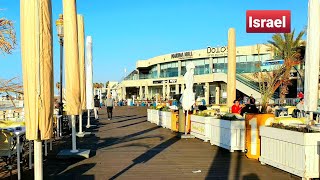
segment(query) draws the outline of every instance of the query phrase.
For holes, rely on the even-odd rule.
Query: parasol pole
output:
[[[73,115],[71,116],[72,126],[72,148],[71,152],[73,153],[77,153],[78,151],[76,148],[76,119],[75,115]]]
[[[34,139],[34,179],[37,180],[42,180],[43,178],[43,165],[42,160],[43,162],[42,155],[42,141],[40,139],[36,139],[35,141]]]
[[[189,114],[188,111],[190,110],[185,111],[187,112],[185,123],[185,135],[187,135],[187,126]]]
[[[82,137],[84,136],[84,133],[82,129],[82,110],[80,110],[79,121],[79,131],[77,135],[77,136]]]
[[[91,127],[90,122],[90,109],[88,109],[88,115],[86,128],[90,128]]]

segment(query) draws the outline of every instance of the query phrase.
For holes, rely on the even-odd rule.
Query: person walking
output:
[[[94,100],[94,108],[95,120],[98,120],[99,119],[98,114],[98,109],[101,108],[100,99],[99,100],[98,95],[95,95]]]
[[[109,93],[108,96],[106,100],[106,104],[108,117],[108,120],[111,120],[112,118],[112,112],[114,104],[114,100]]]

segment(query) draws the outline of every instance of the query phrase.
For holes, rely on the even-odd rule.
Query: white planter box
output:
[[[152,109],[147,109],[147,121],[151,122],[152,116]]]
[[[240,150],[244,152],[245,148],[245,120],[229,120],[217,119],[213,119],[213,120],[209,122],[211,133],[210,139],[211,145],[214,145],[230,150],[230,152],[234,152],[234,150]]]
[[[305,133],[299,132],[276,128],[262,126],[260,127],[261,145],[261,155],[259,159],[262,164],[268,164],[278,168],[306,179],[313,178],[319,178],[319,171],[320,133]]]
[[[162,126],[163,124],[163,116],[162,118],[163,114],[163,111],[159,111],[159,121],[155,123],[159,126]]]
[[[151,123],[154,123],[158,125],[159,123],[160,115],[159,110],[151,109]]]
[[[210,135],[211,131],[209,124],[210,121],[213,121],[213,117],[206,117],[194,115],[191,115],[191,132],[190,134],[195,136],[195,137],[203,140],[206,142],[210,139]]]
[[[162,111],[160,112],[161,116],[161,125],[162,127],[171,129],[171,112]]]

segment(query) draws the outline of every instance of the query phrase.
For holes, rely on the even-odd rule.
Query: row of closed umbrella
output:
[[[24,89],[24,97],[26,130],[26,139],[34,141],[34,165],[35,179],[43,179],[42,160],[42,140],[48,140],[52,138],[53,130],[54,89],[53,82],[53,70],[52,13],[51,0],[20,0],[21,15],[21,51]],[[92,60],[92,38],[87,36],[86,49],[86,62],[84,55],[84,28],[83,17],[77,14],[75,0],[63,0],[64,34],[65,66],[65,77],[66,93],[67,115],[71,115],[72,119],[72,135],[73,143],[71,152],[77,152],[75,130],[75,116],[80,114],[80,120],[83,111],[87,109],[93,109]],[[89,112],[88,119],[91,117]]]

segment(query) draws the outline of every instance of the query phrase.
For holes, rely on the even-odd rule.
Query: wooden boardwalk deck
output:
[[[111,121],[107,120],[105,110],[100,110],[100,120],[92,123],[99,125],[94,129],[90,129],[94,134],[88,137],[82,138],[77,138],[77,148],[91,149],[92,153],[90,159],[73,159],[63,160],[55,158],[57,154],[61,149],[71,149],[71,137],[66,137],[53,143],[53,151],[49,151],[49,155],[44,158],[44,179],[89,179],[87,180],[96,179],[100,180],[109,179],[239,179],[266,180],[295,179],[299,178],[285,172],[269,166],[262,166],[258,161],[249,159],[241,152],[230,153],[229,151],[216,147],[197,139],[181,139],[176,136],[177,134],[147,122],[147,117],[146,108],[142,107],[116,107],[114,111],[114,117]],[[22,175],[22,179],[33,179],[33,170],[29,170],[25,169]],[[9,173],[0,173],[0,179],[5,177]],[[193,171],[199,171],[195,174]]]

